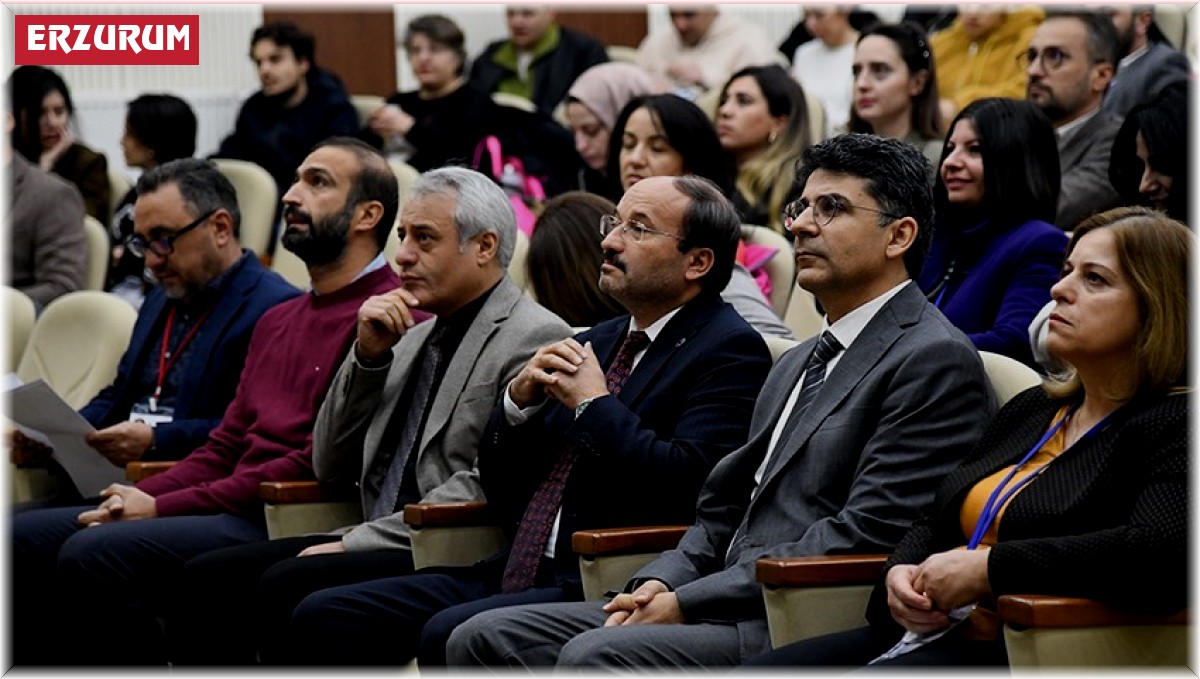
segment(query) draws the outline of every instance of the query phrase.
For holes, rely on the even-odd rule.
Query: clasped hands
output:
[[[82,512],[77,519],[79,523],[89,527],[116,521],[150,518],[157,516],[155,498],[133,486],[121,484],[112,484],[99,494],[105,500],[95,509]]]
[[[685,622],[676,594],[668,589],[665,583],[658,580],[649,580],[630,593],[619,594],[602,608],[609,615],[603,626],[611,626],[645,624],[681,624]]]
[[[573,337],[540,348],[509,386],[509,396],[518,407],[527,408],[542,402],[548,397],[573,410],[583,401],[609,394],[606,377],[589,342],[581,346]]]
[[[962,606],[978,602],[991,594],[987,573],[989,547],[973,550],[959,549],[933,554],[918,565],[905,564],[892,567],[886,576],[887,600],[892,617],[908,631],[923,634],[938,631],[951,625],[949,612]]]

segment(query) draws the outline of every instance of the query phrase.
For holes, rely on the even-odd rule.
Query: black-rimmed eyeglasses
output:
[[[160,257],[166,257],[173,253],[175,240],[184,234],[199,227],[215,214],[217,209],[209,211],[187,225],[171,233],[149,241],[138,235],[131,235],[125,242],[126,247],[137,257],[144,257],[148,249]]]

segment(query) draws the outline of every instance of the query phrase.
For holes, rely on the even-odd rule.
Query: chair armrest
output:
[[[126,478],[131,482],[136,483],[148,478],[164,472],[173,467],[177,463],[172,461],[148,462],[138,462],[129,462],[126,466]]]
[[[832,556],[811,556],[759,559],[756,564],[756,580],[769,587],[813,587],[837,585],[857,585],[872,584],[877,581],[887,560],[887,555],[836,555]]]
[[[1125,613],[1093,599],[1021,594],[1017,595],[1003,595],[997,599],[997,611],[1001,619],[1008,625],[1018,627],[1096,627],[1146,625],[1171,625],[1188,624],[1190,616],[1190,608],[1174,614],[1164,615]]]
[[[259,488],[260,499],[271,504],[291,504],[325,502],[354,501],[358,500],[356,488],[348,486],[328,486],[316,481],[289,481],[287,482],[261,482]]]
[[[404,508],[404,521],[413,528],[454,527],[495,524],[495,520],[489,511],[487,503],[482,501],[434,504],[407,504]]]
[[[581,557],[596,557],[632,553],[661,552],[675,548],[689,526],[650,526],[578,531],[572,535],[572,548]]]

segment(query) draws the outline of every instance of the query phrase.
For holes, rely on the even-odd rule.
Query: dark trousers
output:
[[[832,666],[874,668],[933,666],[968,666],[981,667],[1007,666],[1007,660],[1003,641],[969,641],[958,638],[952,632],[907,654],[866,667],[868,663],[894,646],[900,637],[894,633],[882,632],[871,627],[863,627],[795,642],[752,659],[745,665],[753,669],[774,666]]]
[[[217,550],[188,561],[183,568],[176,597],[166,622],[173,662],[182,665],[251,665],[260,659],[266,664],[281,658],[279,646],[294,609],[307,595],[331,587],[413,572],[411,552],[399,549],[327,554],[298,557],[299,552],[312,545],[341,541],[337,535],[307,535]]]
[[[325,590],[307,597],[294,611],[290,629],[290,659],[297,664],[335,665],[404,665],[416,657],[422,668],[444,665],[446,641],[456,626],[482,610],[526,604],[582,600],[579,587],[551,585],[552,578],[540,573],[538,582],[548,585],[516,594],[501,594],[500,583],[504,563],[502,559],[493,559],[469,567],[427,568],[405,577],[388,578]]]
[[[95,505],[84,506],[28,511],[12,516],[12,617],[14,664],[94,665],[166,664],[166,651],[158,618],[163,614],[183,563],[196,555],[223,547],[267,539],[262,525],[233,515],[163,517],[109,523],[89,528],[80,527],[75,517]]]

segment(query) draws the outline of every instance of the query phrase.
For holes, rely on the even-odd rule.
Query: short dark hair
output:
[[[1056,216],[1061,178],[1059,154],[1053,126],[1037,106],[1028,101],[1004,98],[984,98],[972,102],[959,112],[950,125],[951,133],[958,121],[969,120],[977,133],[984,170],[984,194],[981,215],[1002,228],[1014,227],[1032,219],[1053,223]],[[938,171],[934,191],[936,212],[945,223],[958,210],[949,203],[944,181]],[[944,162],[949,153],[948,136],[938,163]],[[1074,225],[1061,224],[1062,229],[1071,229]]]
[[[157,166],[142,173],[138,179],[136,189],[139,196],[154,192],[168,184],[175,184],[183,198],[185,210],[194,218],[211,211],[224,208],[231,216],[234,237],[238,237],[240,232],[240,211],[234,186],[211,160],[190,158],[180,158]]]
[[[1061,18],[1073,18],[1083,23],[1087,32],[1087,46],[1089,59],[1093,63],[1110,63],[1115,73],[1121,58],[1118,34],[1109,14],[1096,11],[1088,11],[1077,8],[1057,9],[1048,7],[1044,21]]]
[[[458,66],[456,70],[456,75],[462,75],[465,68],[467,57],[465,46],[465,37],[460,27],[452,20],[442,15],[433,14],[416,17],[408,24],[403,39],[403,46],[407,52],[411,47],[411,42],[417,34],[423,35],[431,41],[452,51],[458,59]]]
[[[938,139],[943,136],[942,121],[939,104],[938,87],[935,61],[924,29],[914,22],[906,21],[899,24],[875,23],[861,32],[856,45],[869,36],[880,36],[888,39],[895,45],[911,76],[923,70],[928,73],[927,81],[923,90],[911,99],[911,127],[924,139]],[[848,129],[852,132],[873,133],[871,125],[860,118],[851,105]]]
[[[538,218],[530,241],[525,263],[527,278],[538,302],[574,327],[590,327],[627,312],[621,305],[599,287],[600,269],[603,261],[602,236],[598,229],[602,216],[615,214],[616,206],[606,198],[583,191],[570,191],[549,200]]]
[[[1133,108],[1126,117],[1114,141],[1109,166],[1109,181],[1121,197],[1124,204],[1133,205],[1146,202],[1140,193],[1140,183],[1146,165],[1136,153],[1136,137],[1140,132],[1147,147],[1151,168],[1174,179],[1165,206],[1169,217],[1188,224],[1190,217],[1188,208],[1190,200],[1188,162],[1188,151],[1190,147],[1190,85],[1184,81],[1165,87],[1156,98]]]
[[[316,66],[315,55],[315,40],[312,34],[303,30],[293,22],[287,21],[276,21],[262,25],[253,32],[251,42],[251,48],[260,41],[266,39],[281,47],[289,47],[298,61],[308,61],[310,68],[310,73],[314,71]]]
[[[133,137],[153,151],[155,161],[159,164],[194,155],[197,130],[197,120],[193,111],[186,101],[169,94],[144,94],[127,103],[126,125]]]
[[[623,134],[629,118],[637,109],[644,108],[649,111],[654,122],[672,148],[682,156],[685,172],[705,178],[714,183],[720,192],[732,200],[734,195],[735,162],[721,145],[712,122],[702,110],[693,103],[673,94],[633,97],[618,114],[610,136],[608,160],[608,176],[620,184],[620,155]]]
[[[42,66],[26,65],[15,69],[8,79],[9,102],[15,123],[11,138],[13,148],[35,165],[40,159],[42,148],[39,126],[43,102],[46,96],[53,92],[59,92],[63,97],[68,114],[74,114],[73,102],[65,80],[54,70]]]
[[[384,209],[384,213],[375,227],[377,246],[382,251],[399,212],[399,192],[398,181],[385,156],[377,149],[359,139],[343,136],[334,136],[317,143],[309,153],[325,147],[337,147],[351,152],[358,160],[359,172],[352,182],[347,197],[347,206],[353,206],[363,202],[380,201]]]
[[[683,216],[681,230],[682,239],[678,243],[679,252],[686,252],[693,248],[708,248],[715,254],[712,266],[702,281],[702,289],[717,295],[727,286],[732,274],[740,232],[741,220],[732,203],[711,180],[694,175],[684,175],[673,179],[673,186],[690,200]]]
[[[934,202],[929,178],[932,172],[929,161],[914,146],[902,141],[869,134],[853,133],[833,137],[806,149],[797,173],[797,182],[802,190],[815,170],[846,174],[863,179],[868,194],[879,206],[880,211],[895,215],[912,217],[918,224],[916,240],[904,255],[904,263],[910,278],[916,279],[922,268],[932,235],[934,215]],[[879,219],[880,228],[894,221],[890,216],[880,214]]]

